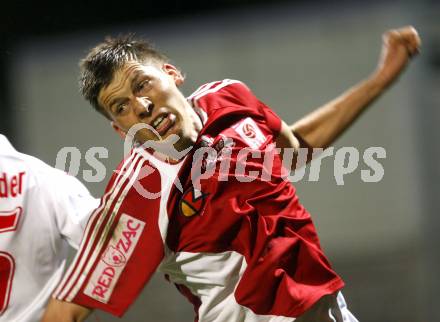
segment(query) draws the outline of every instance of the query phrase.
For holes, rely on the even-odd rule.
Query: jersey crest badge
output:
[[[209,195],[191,186],[190,188],[186,190],[181,199],[179,205],[180,212],[183,216],[188,217],[192,217],[192,216],[201,214],[203,210],[206,203],[206,197]]]

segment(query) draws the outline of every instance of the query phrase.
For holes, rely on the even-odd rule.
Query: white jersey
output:
[[[94,208],[98,207],[99,200],[93,198],[85,187],[75,178],[57,169],[51,167],[36,158],[17,152],[4,136],[0,134],[0,322],[22,322],[39,321],[50,296],[62,276],[68,251],[68,243],[75,248],[79,245],[88,216]]]

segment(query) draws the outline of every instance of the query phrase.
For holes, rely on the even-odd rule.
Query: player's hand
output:
[[[393,29],[388,31],[383,34],[383,42],[381,55],[377,70],[377,72],[381,79],[387,83],[393,81],[404,69],[410,60],[419,52],[421,44],[421,40],[415,28],[411,26],[408,26],[397,29]]]

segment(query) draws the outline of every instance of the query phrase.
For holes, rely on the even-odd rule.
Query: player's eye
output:
[[[149,80],[146,80],[139,82],[136,87],[136,92],[139,92],[137,93],[147,90],[149,88],[150,82]]]
[[[126,103],[121,103],[123,104],[118,104],[114,110],[115,114],[118,115],[123,115],[128,109],[128,104]]]

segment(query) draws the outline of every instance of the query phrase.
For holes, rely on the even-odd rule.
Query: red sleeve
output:
[[[260,103],[260,107],[264,116],[266,123],[267,127],[271,130],[275,138],[276,138],[281,130],[281,125],[282,121],[280,117],[269,107],[263,103],[261,101]]]
[[[281,129],[281,120],[271,108],[259,100],[245,84],[239,81],[226,79],[226,80],[210,83],[202,86],[195,92],[189,98],[195,107],[201,109],[206,113],[208,118],[207,122],[218,122],[218,119],[225,116],[239,115],[252,117],[256,119],[261,123],[265,124],[274,137],[278,135]]]
[[[99,206],[92,215],[87,225],[80,248],[74,260],[54,294],[57,299],[75,303],[86,307],[100,309],[118,316],[122,315],[136,298],[144,286],[149,280],[162,260],[164,255],[163,242],[158,225],[159,213],[161,180],[159,171],[138,153],[133,153],[116,172],[113,176],[108,186]]]

